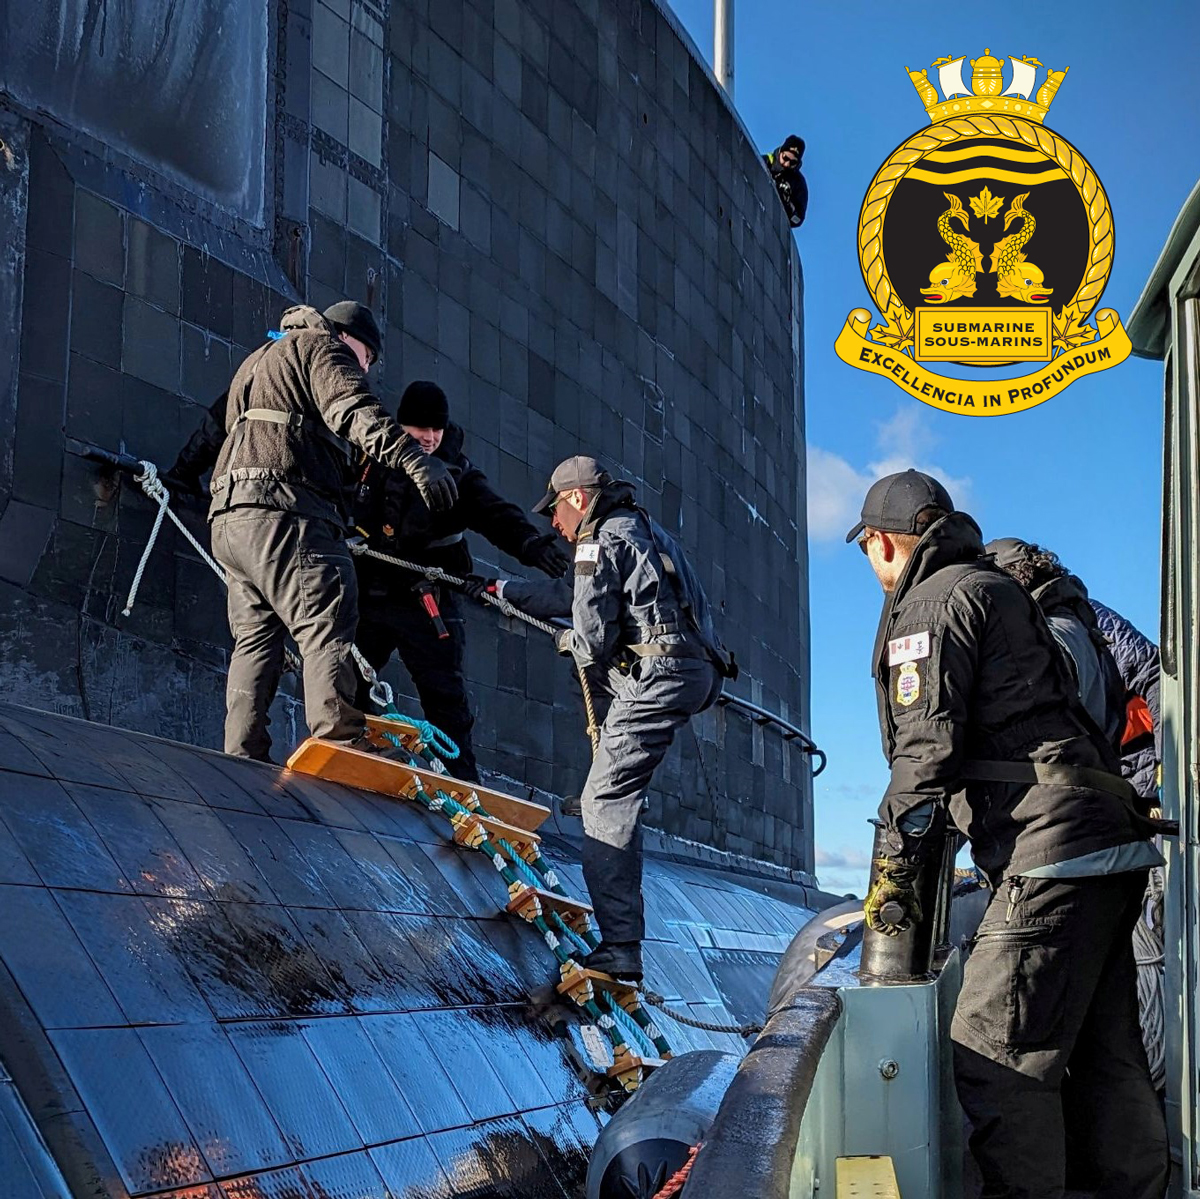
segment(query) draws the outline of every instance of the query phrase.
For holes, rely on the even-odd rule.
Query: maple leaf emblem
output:
[[[1004,201],[1004,197],[994,197],[986,184],[977,196],[969,198],[969,203],[975,215],[984,219],[985,223],[999,213]]]

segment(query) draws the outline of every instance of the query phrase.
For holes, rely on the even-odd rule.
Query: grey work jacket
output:
[[[614,483],[604,489],[586,514],[576,544],[574,578],[547,582],[506,581],[503,597],[531,615],[543,618],[570,615],[573,624],[569,644],[574,659],[582,666],[612,667],[629,647],[652,645],[672,647],[675,656],[712,660],[717,644],[708,600],[677,542],[644,512],[633,505],[633,488],[627,483]],[[666,570],[664,556],[675,568],[674,577]]]

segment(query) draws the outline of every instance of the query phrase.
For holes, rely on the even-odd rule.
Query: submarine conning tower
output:
[[[562,456],[595,451],[637,484],[642,503],[686,546],[742,668],[738,694],[809,729],[800,273],[794,242],[754,143],[667,6],[646,0],[554,4],[551,0],[197,0],[185,6],[153,0],[117,9],[68,0],[5,19],[9,39],[0,74],[0,550],[0,689],[10,701],[201,745],[219,746],[228,633],[220,584],[169,524],[151,556],[132,615],[119,615],[156,511],[136,487],[81,456],[87,444],[168,465],[238,364],[291,303],[362,299],[378,313],[386,337],[377,386],[390,405],[414,378],[440,381],[468,438],[468,453],[505,495],[529,506]],[[715,708],[680,738],[651,791],[648,824],[674,837],[804,872],[812,869],[811,764],[801,745],[731,709]],[[469,613],[468,663],[482,764],[557,795],[577,794],[589,759],[578,693],[546,638],[489,611]],[[279,752],[302,740],[302,709],[292,688],[273,713]],[[475,537],[472,547],[484,570],[519,575],[523,569]],[[183,515],[204,541],[203,512]]]

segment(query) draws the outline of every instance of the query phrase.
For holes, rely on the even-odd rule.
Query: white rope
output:
[[[169,507],[170,494],[159,478],[156,465],[142,459],[139,464],[141,469],[134,477],[147,497],[158,505],[158,511],[150,535],[144,548],[129,591],[122,616],[130,616],[147,565],[161,528],[164,517],[169,517],[200,556],[224,583],[228,583],[225,574],[220,566],[210,555]]]
[[[459,588],[465,581],[462,577],[454,576],[437,567],[412,562],[381,552],[361,543],[350,543],[349,547],[352,554],[370,557],[389,563],[423,576],[430,581],[443,582]],[[483,591],[480,598],[499,609],[504,615],[518,619],[551,635],[556,635],[561,631],[558,627],[528,615],[498,595]]]
[[[1163,898],[1164,882],[1162,867],[1150,871],[1143,913],[1134,928],[1133,941],[1137,973],[1139,1016],[1153,1084],[1157,1090],[1165,1086],[1165,1054]]]

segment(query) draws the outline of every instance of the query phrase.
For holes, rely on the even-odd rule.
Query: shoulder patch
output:
[[[888,666],[894,666],[917,661],[930,656],[930,632],[926,630],[890,640],[888,644]]]
[[[921,697],[921,679],[919,669],[915,663],[910,661],[903,664],[900,668],[896,678],[896,702],[905,707],[909,707]]]
[[[598,542],[584,542],[577,545],[575,560],[576,563],[596,563],[599,558],[601,548]]]

